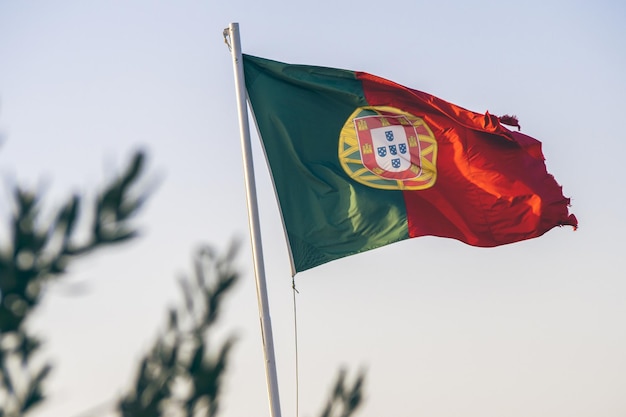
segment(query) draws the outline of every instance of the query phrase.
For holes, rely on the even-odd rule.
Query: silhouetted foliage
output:
[[[169,310],[167,326],[147,355],[141,360],[132,392],[119,401],[118,407],[123,417],[148,417],[166,415],[185,417],[215,417],[219,409],[219,397],[234,338],[230,337],[222,345],[214,345],[209,334],[220,316],[224,296],[230,291],[239,278],[239,271],[233,266],[237,247],[233,245],[224,255],[217,256],[209,246],[200,249],[194,259],[194,277],[179,280],[183,296],[183,305]],[[363,373],[359,375],[351,387],[346,382],[346,373],[341,371],[321,417],[349,417],[357,410],[362,400]]]
[[[145,154],[138,151],[122,174],[112,179],[96,197],[94,204],[84,208],[85,196],[73,195],[56,212],[51,221],[43,219],[41,196],[15,185],[12,195],[14,208],[10,221],[9,246],[0,249],[0,417],[21,416],[44,399],[42,385],[51,369],[49,362],[35,369],[31,362],[32,356],[41,346],[40,340],[26,331],[25,324],[26,320],[41,301],[47,284],[67,271],[68,263],[75,258],[100,248],[126,241],[136,236],[137,231],[128,223],[145,201],[146,195],[134,189],[144,169]],[[89,222],[85,230],[77,226],[82,218]],[[80,240],[76,237],[82,232]]]
[[[121,400],[118,407],[123,417],[142,417],[155,416],[164,414],[189,417],[194,416],[215,416],[218,410],[220,390],[230,351],[234,341],[232,337],[219,346],[214,347],[209,337],[209,332],[221,313],[223,298],[236,282],[240,274],[233,266],[233,258],[235,254],[235,245],[223,256],[218,256],[208,247],[201,248],[195,257],[194,264],[194,277],[179,280],[185,301],[181,307],[169,309],[167,329],[158,338],[151,350],[141,362],[132,392]]]
[[[338,377],[330,397],[320,417],[348,417],[354,414],[363,401],[363,393],[364,373],[359,374],[351,387],[346,386],[346,372],[341,370]]]

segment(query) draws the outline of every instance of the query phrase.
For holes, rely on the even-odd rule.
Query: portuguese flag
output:
[[[411,89],[367,73],[320,67],[287,64],[248,55],[243,55],[246,88],[273,179],[296,273],[330,261],[402,240],[426,235],[453,238],[473,246],[492,247],[537,237],[556,226],[569,225],[577,228],[577,220],[568,210],[570,200],[563,196],[561,187],[547,171],[539,141],[504,127],[500,123],[515,124],[517,120],[472,112],[425,93]]]

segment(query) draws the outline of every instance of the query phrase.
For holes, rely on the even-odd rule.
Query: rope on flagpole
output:
[[[299,292],[296,288],[295,283],[295,279],[292,275],[293,304],[294,328],[294,335],[295,357],[295,389],[296,412],[295,416],[299,417],[299,363],[298,340],[297,312],[296,294],[299,294]]]
[[[230,30],[229,28],[225,28],[223,32],[224,42],[228,48],[229,52],[232,52],[232,47],[230,43]]]

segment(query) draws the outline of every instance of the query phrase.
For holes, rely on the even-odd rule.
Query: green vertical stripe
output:
[[[247,90],[269,163],[280,204],[296,269],[299,272],[329,261],[408,238],[404,200],[401,192],[375,189],[355,182],[343,171],[338,158],[339,133],[347,119],[357,107],[367,105],[361,85],[352,71],[306,66],[290,65],[245,55],[244,65]]]

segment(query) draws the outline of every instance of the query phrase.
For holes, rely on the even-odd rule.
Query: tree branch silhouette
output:
[[[41,346],[41,340],[26,331],[25,322],[43,298],[45,285],[58,278],[66,272],[70,262],[95,250],[123,242],[137,236],[137,230],[131,225],[131,221],[146,200],[147,193],[135,190],[145,168],[145,153],[137,151],[124,171],[108,182],[98,194],[92,207],[85,207],[85,196],[76,194],[67,199],[56,212],[52,221],[46,222],[42,215],[42,197],[36,193],[16,185],[12,193],[14,209],[10,220],[10,234],[8,247],[0,248],[0,417],[11,417],[23,415],[44,399],[42,386],[52,367],[49,362],[37,368],[32,365],[31,359]],[[79,219],[89,219],[86,237],[78,241]]]

